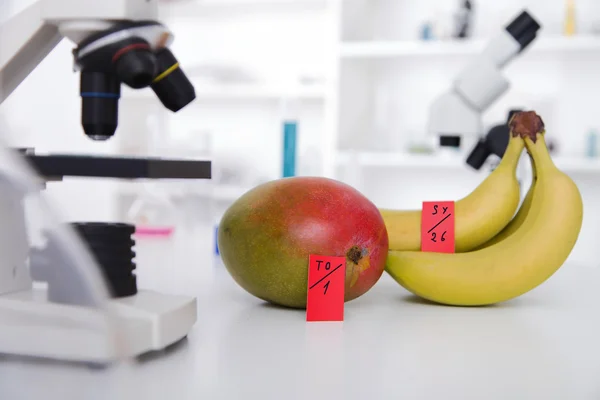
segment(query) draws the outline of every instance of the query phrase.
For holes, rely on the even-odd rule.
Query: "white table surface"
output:
[[[304,312],[275,308],[252,297],[235,285],[222,267],[215,266],[206,245],[196,244],[191,251],[180,251],[186,244],[155,240],[138,245],[140,285],[175,293],[192,293],[198,296],[199,320],[187,339],[167,351],[144,357],[134,365],[102,370],[69,364],[26,360],[13,357],[0,357],[0,400],[41,399],[115,400],[150,399],[253,399],[294,400],[298,399],[507,400],[575,400],[600,399],[600,268],[567,264],[543,286],[518,299],[497,306],[484,308],[458,308],[426,304],[408,294],[386,275],[369,293],[346,305],[346,320],[342,323],[306,323]]]

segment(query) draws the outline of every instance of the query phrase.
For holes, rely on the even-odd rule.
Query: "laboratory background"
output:
[[[68,181],[49,187],[47,193],[57,197],[67,220],[129,220],[143,225],[151,215],[165,214],[164,219],[146,223],[168,225],[183,221],[210,230],[226,207],[251,187],[283,176],[285,124],[292,123],[295,130],[295,174],[331,176],[352,184],[380,207],[416,208],[426,199],[458,198],[469,193],[490,169],[473,170],[465,162],[475,142],[464,143],[452,157],[439,156],[439,141],[427,133],[430,105],[445,92],[459,73],[509,21],[525,8],[543,25],[536,39],[501,71],[510,83],[510,89],[481,114],[485,133],[505,122],[511,109],[533,109],[544,117],[557,159],[578,182],[586,203],[586,217],[573,258],[577,262],[594,259],[597,231],[596,154],[597,110],[595,105],[597,57],[600,6],[593,1],[578,1],[572,15],[565,1],[474,2],[467,38],[452,38],[461,2],[409,1],[337,2],[317,1],[214,1],[165,1],[159,14],[176,36],[172,47],[198,95],[194,103],[174,114],[163,107],[150,90],[122,90],[118,130],[111,140],[98,143],[87,138],[80,129],[79,77],[72,70],[71,42],[63,41],[2,105],[1,120],[11,145],[50,152],[96,154],[151,155],[215,159],[212,181],[178,185],[170,182],[148,183],[173,205],[136,211],[135,202],[155,200],[139,182]],[[27,6],[27,1],[3,1],[5,17]],[[568,31],[569,17],[574,19],[575,31]]]
[[[56,320],[49,326],[41,315],[27,322],[48,334],[0,337],[0,375],[0,399],[200,399],[514,399],[600,399],[600,268],[600,1],[592,0],[158,0],[157,20],[173,34],[170,50],[195,91],[195,98],[176,112],[169,110],[149,87],[135,88],[121,84],[116,132],[106,140],[93,140],[83,129],[81,75],[74,66],[74,42],[64,37],[0,104],[0,131],[4,146],[37,154],[189,161],[192,172],[167,179],[70,176],[47,177],[39,195],[48,200],[53,220],[67,224],[87,222],[134,227],[137,291],[156,291],[156,297],[129,313],[149,324],[130,329],[132,347],[127,368],[91,367],[86,363],[112,357],[110,350],[89,350],[97,337],[76,332],[102,330],[81,315],[43,309]],[[259,195],[244,197],[249,191],[276,182],[304,177],[327,177],[357,190],[346,194],[381,210],[421,210],[425,202],[456,201],[456,206],[509,161],[509,120],[529,110],[543,119],[545,144],[556,167],[570,178],[580,193],[583,212],[579,228],[575,219],[557,219],[536,237],[563,237],[580,229],[559,270],[528,292],[505,302],[467,300],[448,289],[457,301],[444,301],[444,290],[435,288],[424,300],[410,295],[409,283],[385,271],[353,300],[345,303],[343,323],[307,322],[306,305],[282,301],[267,278],[260,289],[244,280],[243,265],[226,266],[219,245],[219,227],[230,209],[245,210],[244,199],[260,208]],[[485,201],[503,203],[504,187],[513,184],[519,202],[524,201],[534,176],[525,149],[514,163],[515,181],[490,183]],[[0,0],[0,27],[37,2],[32,0]],[[562,188],[547,203],[566,201],[555,213],[570,216],[579,207]],[[14,37],[0,29],[0,53],[11,48]],[[311,181],[300,181],[290,193],[316,190]],[[200,161],[210,161],[210,176],[199,177]],[[350,217],[357,224],[356,235],[361,235],[369,221]],[[283,191],[277,200],[272,193],[262,201],[292,202]],[[11,323],[13,314],[0,310],[0,326]],[[41,0],[65,11],[68,0]],[[269,253],[285,264],[287,248]],[[388,224],[389,251],[414,249],[395,248]],[[246,243],[261,235],[248,227]],[[113,0],[124,8],[142,1]],[[532,253],[525,242],[514,254]],[[237,216],[231,213],[227,223],[235,226]],[[104,0],[93,7],[101,16]],[[83,325],[67,330],[74,319]],[[248,244],[243,257],[256,250]],[[179,313],[163,310],[180,305]],[[518,211],[516,202],[506,222]],[[456,215],[456,246],[460,240]]]

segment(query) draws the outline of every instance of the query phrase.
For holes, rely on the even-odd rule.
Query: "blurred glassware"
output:
[[[179,219],[176,205],[172,202],[166,190],[158,187],[153,183],[143,183],[143,188],[132,204],[127,213],[127,220],[136,226],[136,235],[141,236],[160,236],[167,237],[171,235],[179,224]]]
[[[422,40],[430,40],[434,39],[433,32],[433,24],[429,21],[425,21],[421,24],[420,28],[419,37]]]
[[[141,188],[126,213],[127,222],[136,225],[136,235],[171,236],[179,219],[177,207],[169,197],[174,188],[173,182],[166,182],[150,180],[141,184]],[[153,113],[148,115],[145,122],[148,141],[148,155],[152,157],[163,157],[168,154],[167,134],[163,131],[159,116]]]
[[[473,12],[473,5],[471,0],[462,0],[459,8],[454,15],[454,28],[453,37],[458,39],[462,39],[467,38],[471,36]]]
[[[588,158],[597,158],[598,154],[598,137],[597,130],[595,129],[591,129],[588,133],[587,139],[586,154]]]
[[[214,161],[213,138],[212,130],[204,129],[195,129],[189,131],[185,134],[173,134],[169,135],[169,141],[165,150],[169,154],[173,157],[185,159],[204,160],[209,160]],[[195,181],[183,180],[175,182],[171,185],[171,189],[175,191],[178,197],[199,196],[208,196],[213,189],[215,180],[214,175],[214,163],[213,166],[213,176],[211,180],[201,180]]]
[[[566,4],[563,32],[564,36],[574,36],[577,32],[577,26],[575,4],[575,0],[566,0]]]

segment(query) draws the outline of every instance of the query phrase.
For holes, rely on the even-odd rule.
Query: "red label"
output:
[[[343,321],[344,312],[345,270],[345,257],[337,257],[309,255],[308,287],[306,320],[310,322],[313,321]]]
[[[426,252],[455,253],[455,201],[441,201],[439,202],[423,202],[421,228],[421,251]]]

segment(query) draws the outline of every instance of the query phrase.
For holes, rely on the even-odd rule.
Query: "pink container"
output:
[[[159,226],[136,226],[135,236],[140,236],[164,237],[172,236],[175,228],[167,226],[163,227]]]

